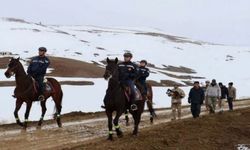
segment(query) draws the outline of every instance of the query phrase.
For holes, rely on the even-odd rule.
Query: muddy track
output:
[[[63,128],[57,128],[56,124],[52,124],[44,125],[41,129],[37,129],[36,126],[31,126],[26,132],[20,129],[13,128],[7,127],[0,127],[0,150],[16,150],[14,149],[23,150],[31,150],[58,149],[69,148],[85,141],[86,141],[101,137],[106,138],[107,132],[108,132],[107,127],[107,119],[104,117],[100,117],[93,119],[77,120],[69,122],[65,122],[63,125]],[[143,114],[142,121],[139,128],[144,128],[152,126],[158,124],[165,123],[170,121],[170,109],[160,110],[156,112],[158,116],[155,120],[154,124],[150,124],[149,117],[148,111]],[[124,116],[120,119],[120,124],[124,132],[131,132],[132,134],[133,124],[132,120],[131,118],[130,126],[126,127],[125,124]],[[235,109],[245,108],[246,107],[250,107],[250,100],[243,101],[239,101],[235,102]],[[187,118],[191,117],[190,108],[186,107],[182,110],[183,118]],[[204,107],[202,109],[202,115],[206,115],[207,113]]]

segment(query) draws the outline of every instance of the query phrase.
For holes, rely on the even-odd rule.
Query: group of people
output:
[[[204,102],[207,110],[211,113],[215,113],[216,106],[217,102],[219,107],[219,112],[223,112],[223,103],[227,100],[229,106],[229,110],[233,110],[233,102],[236,98],[236,89],[231,81],[227,87],[221,83],[217,83],[214,78],[211,83],[207,80],[205,86],[201,86],[198,81],[194,82],[194,86],[191,89],[188,96],[188,101],[191,105],[191,111],[194,118],[199,117],[201,110],[201,106]],[[130,109],[133,111],[137,110],[136,102],[136,91],[135,80],[140,85],[137,86],[140,90],[143,98],[146,99],[147,92],[146,79],[149,76],[150,72],[147,67],[147,60],[141,60],[139,66],[131,61],[133,56],[130,52],[126,52],[123,56],[124,56],[124,61],[118,64],[119,77],[119,81],[122,87],[129,87],[130,91],[130,95],[129,99],[131,105]],[[45,96],[43,95],[45,88],[44,78],[47,69],[51,61],[45,55],[47,51],[46,47],[41,47],[37,50],[39,51],[39,55],[33,58],[31,61],[27,71],[28,75],[32,77],[36,80],[39,85],[38,92],[38,100],[43,101]],[[173,89],[172,89],[167,92],[168,96],[172,97],[171,105],[172,111],[172,120],[181,119],[181,107],[182,100],[185,96],[185,92],[176,84]],[[104,99],[104,105],[109,98],[107,94]],[[108,88],[107,91],[111,89]]]
[[[216,105],[218,104],[219,109],[219,113],[223,113],[224,102],[227,100],[230,112],[231,111],[233,110],[233,103],[236,99],[236,89],[233,85],[233,82],[230,82],[227,87],[221,83],[217,83],[215,79],[213,79],[212,82],[208,81],[206,81],[206,85],[205,86],[201,86],[201,85],[198,81],[194,82],[194,84],[189,93],[188,97],[188,101],[191,105],[191,111],[194,119],[200,116],[201,108],[201,107],[204,102],[207,110],[210,114],[214,114],[216,109]],[[172,107],[171,105],[172,111],[172,120],[176,120],[176,111],[178,112],[177,116],[179,120],[181,117],[181,102],[185,95],[184,91],[177,86],[179,85],[175,85],[173,89],[168,92],[168,95],[172,97]]]

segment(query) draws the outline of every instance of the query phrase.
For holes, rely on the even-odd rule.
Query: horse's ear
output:
[[[20,57],[18,57],[17,60],[18,62],[20,59]]]
[[[106,60],[108,64],[110,62],[110,60],[107,56],[107,59]]]
[[[118,58],[116,56],[115,61],[116,65],[118,62]]]

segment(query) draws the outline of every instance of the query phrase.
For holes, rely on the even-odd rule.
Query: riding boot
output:
[[[38,99],[40,101],[44,101],[45,99],[44,93],[42,88],[40,92],[39,90],[39,92],[38,96],[39,94]]]
[[[40,101],[44,101],[45,100],[45,96],[43,94],[39,94],[38,99]]]

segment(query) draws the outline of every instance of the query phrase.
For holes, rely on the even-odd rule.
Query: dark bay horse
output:
[[[145,102],[146,100],[147,107],[150,113],[150,122],[152,123],[154,122],[154,118],[157,117],[157,116],[153,107],[153,92],[151,84],[147,83],[146,82],[147,90],[147,95],[145,99],[146,99]],[[128,112],[126,109],[125,114],[125,118],[127,127],[129,125],[129,121]]]
[[[15,75],[16,87],[14,93],[15,93],[16,101],[16,105],[15,109],[14,114],[16,121],[17,124],[21,126],[25,129],[27,128],[28,119],[32,103],[38,99],[38,95],[36,90],[34,81],[31,77],[27,75],[22,65],[19,60],[19,58],[17,59],[12,58],[9,63],[8,66],[7,70],[4,75],[8,78]],[[47,90],[44,94],[45,96],[45,100],[40,102],[40,104],[42,108],[42,114],[37,126],[41,127],[47,108],[46,107],[46,100],[50,97],[52,97],[55,103],[56,112],[55,117],[56,120],[59,127],[62,127],[60,116],[62,105],[62,101],[63,93],[61,87],[59,83],[56,79],[52,78],[47,78],[48,82],[53,90],[49,92]],[[21,122],[18,115],[18,112],[24,102],[28,105],[26,105],[25,119],[24,123]]]
[[[113,140],[113,123],[118,137],[122,137],[124,135],[123,134],[119,125],[119,119],[122,114],[129,108],[130,108],[130,105],[127,99],[124,88],[120,85],[119,80],[118,64],[118,59],[116,58],[115,60],[111,60],[107,57],[107,64],[104,76],[105,79],[108,80],[108,90],[107,88],[105,99],[106,99],[105,104],[105,108],[106,114],[108,118],[108,123],[109,133],[108,140]],[[141,118],[141,116],[142,112],[143,114],[145,101],[143,100],[137,100],[136,102],[138,109],[135,111],[130,111],[133,117],[134,121],[134,126],[133,135],[137,135],[138,133],[138,128]],[[113,112],[117,112],[115,117],[113,121],[113,115],[112,117]]]

